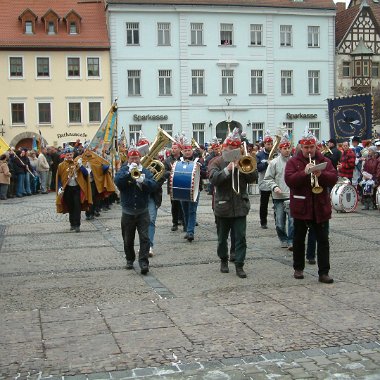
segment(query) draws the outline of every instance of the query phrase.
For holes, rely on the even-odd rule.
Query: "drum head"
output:
[[[376,204],[379,211],[380,209],[380,185],[377,189],[376,196]]]
[[[335,185],[331,192],[331,200],[332,206],[336,211],[353,212],[356,210],[358,202],[358,196],[355,188],[351,184],[341,183]]]

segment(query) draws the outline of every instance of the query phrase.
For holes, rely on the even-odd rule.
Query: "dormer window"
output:
[[[60,18],[56,12],[51,9],[49,9],[43,16],[41,19],[45,24],[45,32],[50,35],[53,35],[58,33],[58,23],[60,19]]]
[[[78,33],[77,29],[77,25],[76,22],[72,21],[70,23],[69,34],[76,34]]]
[[[48,26],[48,34],[56,34],[54,22],[53,21],[49,21]]]
[[[33,34],[33,25],[32,21],[25,21],[25,34]]]
[[[22,23],[22,29],[24,34],[30,34],[28,35],[34,34],[35,30],[35,22],[36,24],[37,17],[34,12],[27,8],[19,17],[19,19]]]
[[[71,9],[66,15],[63,19],[66,23],[67,31],[67,33],[71,35],[75,35],[80,33],[80,29],[81,17],[75,10]]]

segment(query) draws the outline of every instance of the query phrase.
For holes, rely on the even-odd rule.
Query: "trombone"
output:
[[[315,194],[320,194],[322,191],[323,193],[323,187],[320,186],[318,181],[318,177],[315,174],[311,173],[311,180],[312,192]],[[311,155],[309,152],[309,163],[315,165],[315,160],[313,160],[311,159]]]
[[[247,174],[249,174],[253,172],[257,169],[257,163],[256,158],[249,155],[247,151],[246,143],[244,140],[243,147],[243,154],[240,158],[236,166],[238,170],[237,181],[237,189],[235,188],[234,171],[235,167],[233,168],[232,173],[232,188],[235,193],[238,194],[240,193],[240,173]]]

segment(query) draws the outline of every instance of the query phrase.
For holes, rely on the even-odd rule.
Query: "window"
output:
[[[343,62],[342,71],[343,78],[344,77],[350,77],[351,75],[351,67],[350,62]]]
[[[38,124],[51,124],[51,103],[38,103]]]
[[[79,102],[71,102],[73,103],[69,103],[69,123],[81,123],[81,103]]]
[[[233,94],[234,90],[234,71],[232,70],[222,70],[222,94],[224,95],[228,95]]]
[[[32,21],[25,21],[25,34],[33,34],[33,25]]]
[[[191,23],[191,45],[203,45],[203,23]]]
[[[281,25],[280,28],[280,46],[292,46],[292,26],[290,25]]]
[[[37,77],[40,78],[48,78],[50,77],[49,58],[47,57],[37,57],[36,61],[37,63]]]
[[[136,96],[141,95],[140,83],[141,79],[141,71],[139,70],[128,70],[128,96]]]
[[[313,133],[317,140],[317,141],[321,141],[320,140],[321,122],[309,122],[309,130]]]
[[[162,96],[166,96],[171,95],[171,70],[159,70],[159,95]]]
[[[370,76],[370,64],[369,60],[364,60],[363,63],[363,76],[368,77]]]
[[[80,77],[80,58],[74,57],[70,57],[68,58],[67,59],[67,69],[68,77]]]
[[[281,73],[281,95],[291,95],[292,93],[292,71],[290,70],[282,70]]]
[[[139,43],[139,23],[126,23],[127,39],[127,45],[138,45]]]
[[[319,47],[320,45],[320,27],[318,26],[308,26],[308,47]]]
[[[204,133],[205,128],[205,124],[203,123],[194,123],[192,124],[193,130],[193,137],[196,142],[201,145],[204,145],[205,141],[205,131]]]
[[[100,123],[101,121],[101,103],[99,102],[89,102],[89,119],[88,117],[89,123]]]
[[[23,58],[21,57],[10,57],[9,61],[10,63],[10,77],[15,78],[22,78],[23,76]]]
[[[355,77],[369,77],[370,64],[369,60],[358,60],[354,62],[355,72]]]
[[[157,24],[158,28],[158,45],[161,46],[166,46],[170,45],[170,23],[159,23]]]
[[[264,123],[260,122],[253,122],[252,125],[252,141],[255,142],[263,141],[264,131]]]
[[[78,33],[77,26],[76,22],[72,21],[71,21],[69,25],[69,34],[76,34]]]
[[[20,125],[20,124],[24,125],[25,123],[25,107],[24,103],[12,103],[11,105],[11,109],[12,125]]]
[[[56,34],[55,28],[55,24],[54,21],[49,21],[48,24],[48,34]]]
[[[292,139],[294,127],[294,123],[292,122],[286,122],[282,123],[283,128],[285,128],[285,130],[284,132],[288,134],[289,138],[289,141],[292,142]]]
[[[226,24],[222,23],[220,26],[220,35],[221,45],[232,45],[233,41],[233,24]]]
[[[262,94],[263,92],[263,70],[251,70],[251,94]]]
[[[133,141],[136,144],[139,139],[140,132],[142,129],[142,125],[140,124],[132,124],[134,125],[129,125],[129,141],[131,145]]]
[[[204,95],[204,70],[193,70],[191,71],[192,77],[192,95]]]
[[[262,46],[263,28],[264,27],[260,24],[251,24],[250,29],[251,46]]]
[[[87,60],[87,75],[89,78],[94,77],[100,78],[100,59],[97,57],[88,57]]]
[[[378,78],[379,76],[379,66],[380,66],[379,62],[372,62],[371,73],[372,77],[374,78]]]
[[[309,95],[315,95],[320,93],[319,86],[320,78],[320,72],[316,70],[309,70],[308,73],[308,81],[309,91]]]

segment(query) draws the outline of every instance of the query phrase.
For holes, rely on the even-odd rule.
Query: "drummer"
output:
[[[334,279],[329,276],[330,264],[329,254],[330,255],[328,222],[331,217],[332,208],[328,189],[333,187],[337,181],[337,173],[330,160],[326,158],[320,153],[316,151],[316,138],[310,131],[306,130],[300,142],[301,146],[301,151],[290,159],[287,164],[285,170],[285,181],[290,189],[290,211],[294,221],[293,252],[293,258],[294,278],[299,279],[303,279],[304,275],[303,271],[305,266],[305,239],[308,228],[314,228],[317,241],[317,256],[319,281],[323,283],[333,283]],[[326,166],[324,170],[315,171],[310,174],[310,170],[313,166],[326,162]],[[317,190],[316,184],[317,180],[321,189]]]

